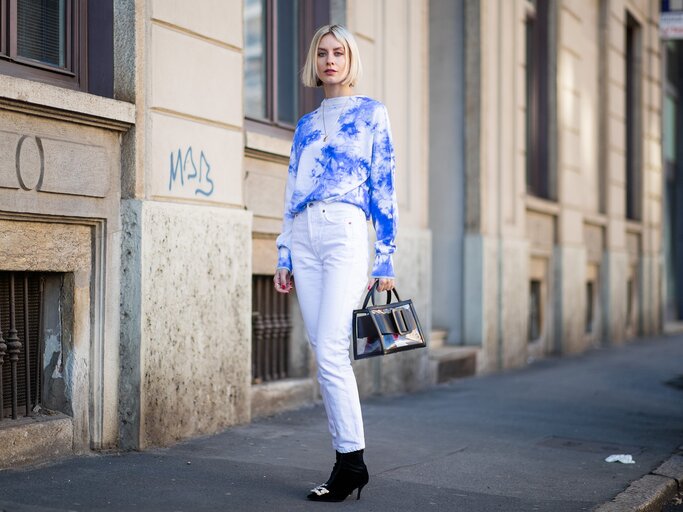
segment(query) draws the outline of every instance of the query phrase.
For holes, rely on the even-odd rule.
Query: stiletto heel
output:
[[[365,485],[360,485],[362,486],[359,486],[357,494],[357,500],[361,499],[360,498],[361,492],[364,486]]]

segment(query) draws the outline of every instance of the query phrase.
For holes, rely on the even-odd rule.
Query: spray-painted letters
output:
[[[170,153],[169,185],[168,186],[169,191],[173,190],[174,185],[178,182],[181,188],[190,187],[195,187],[194,194],[207,197],[212,195],[214,190],[214,183],[210,176],[211,167],[203,151],[200,151],[199,162],[197,163],[194,156],[192,147],[189,147],[184,154],[181,149]]]

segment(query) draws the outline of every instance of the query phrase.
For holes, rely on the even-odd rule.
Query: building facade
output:
[[[449,276],[443,288],[433,287],[433,324],[448,332],[448,342],[478,347],[478,369],[488,371],[523,365],[527,360],[551,354],[568,354],[661,331],[664,282],[662,271],[662,55],[658,25],[660,2],[607,0],[447,2],[435,0],[430,3],[431,89],[430,220],[434,242],[433,275]],[[441,204],[447,204],[448,217],[441,215]]]
[[[412,391],[462,375],[520,366],[532,358],[575,352],[663,330],[665,297],[674,297],[663,270],[662,51],[657,28],[658,2],[647,0],[227,0],[63,0],[50,5],[28,0],[0,0],[0,234],[0,366],[2,373],[0,443],[2,465],[25,463],[44,456],[111,448],[143,449],[210,432],[317,399],[314,367],[295,297],[279,296],[271,289],[290,147],[296,119],[319,104],[322,92],[302,89],[297,78],[313,30],[327,22],[346,24],[357,38],[366,71],[357,91],[383,101],[389,110],[396,152],[400,224],[395,263],[399,293],[414,300],[425,331],[431,334],[430,349],[354,363],[362,395]]]

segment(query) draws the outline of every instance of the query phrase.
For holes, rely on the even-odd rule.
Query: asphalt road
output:
[[[363,401],[367,441],[366,460],[372,477],[359,502],[351,499],[339,504],[319,504],[305,501],[307,490],[327,478],[334,458],[321,405],[287,413],[167,448],[138,453],[96,455],[74,458],[43,467],[0,472],[0,511],[295,511],[329,509],[375,511],[583,511],[611,499],[633,481],[652,470],[683,443],[683,390],[674,384],[683,374],[683,336],[642,340],[620,348],[596,350],[577,357],[543,360],[521,370],[462,380],[421,393]],[[633,454],[636,464],[605,463],[606,455]]]

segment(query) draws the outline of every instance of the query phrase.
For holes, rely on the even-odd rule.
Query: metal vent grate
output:
[[[282,379],[288,377],[289,355],[289,341],[291,330],[291,322],[288,304],[288,295],[277,293],[273,286],[272,275],[254,275],[252,283],[253,302],[252,315],[252,379],[254,384]]]

